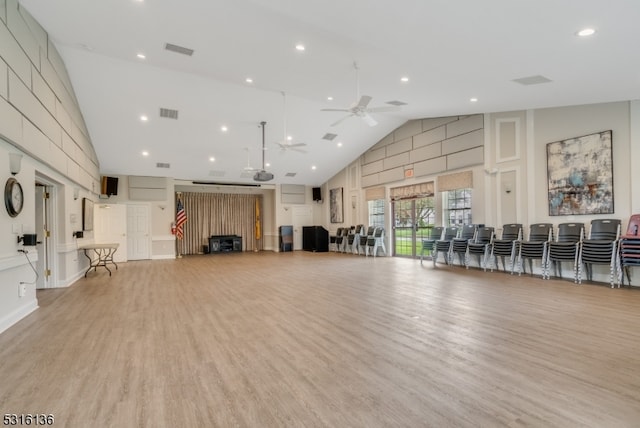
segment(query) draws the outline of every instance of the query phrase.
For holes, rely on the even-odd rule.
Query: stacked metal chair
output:
[[[522,238],[522,224],[503,224],[501,239],[494,239],[490,247],[490,253],[488,262],[491,262],[491,272],[494,268],[498,269],[498,256],[502,260],[503,270],[507,272],[505,261],[505,257],[509,257],[509,272],[512,272],[515,260],[518,250],[518,244]]]
[[[541,260],[542,278],[546,276],[546,267],[548,243],[553,240],[553,225],[550,223],[537,223],[530,225],[529,238],[526,242],[523,240],[519,242],[519,246],[517,260],[518,274],[526,273],[526,268],[523,259],[528,259],[531,274],[533,274],[533,259]]]
[[[444,227],[438,226],[431,228],[430,233],[428,238],[422,239],[422,246],[420,260],[421,266],[424,258],[425,251],[428,251],[430,256],[434,255],[433,254],[434,246],[436,240],[442,239],[442,235],[444,231]]]
[[[455,255],[457,255],[460,263],[460,265],[465,265],[464,260],[467,250],[467,246],[470,241],[474,239],[477,227],[476,225],[470,224],[464,224],[462,228],[458,237],[452,239],[450,252],[452,257],[451,258],[451,263],[453,263]]]
[[[357,253],[359,244],[359,237],[364,227],[363,225],[358,225],[354,227],[352,226],[349,233],[347,237],[347,242],[345,248],[345,252]]]
[[[451,258],[451,243],[453,239],[457,236],[458,232],[458,227],[447,227],[444,232],[442,239],[436,240],[434,244],[433,250],[433,254],[432,258],[434,267],[436,264],[439,253],[443,253],[444,255],[445,263],[450,264]]]
[[[367,243],[368,239],[373,238],[374,230],[375,232],[375,227],[370,225],[367,229],[366,233],[362,233],[359,237],[358,255],[362,250],[362,254],[367,255]]]
[[[342,236],[342,232],[343,228],[341,227],[337,229],[336,234],[337,235],[331,235],[329,238],[329,248],[337,252],[338,250],[338,246],[337,242],[339,236]]]
[[[631,285],[631,267],[636,267],[640,266],[640,237],[639,233],[640,225],[640,214],[634,214],[630,218],[626,234],[620,237],[620,241],[619,245],[620,251],[620,281],[623,286],[624,284],[624,278],[626,273],[629,285]]]
[[[558,225],[557,240],[549,242],[548,246],[546,266],[546,279],[550,278],[551,263],[553,263],[555,277],[562,278],[562,262],[573,262],[573,274],[574,282],[577,282],[578,262],[578,256],[580,244],[584,236],[584,223],[570,222],[572,223],[562,223]]]
[[[386,250],[384,242],[384,227],[376,227],[373,236],[367,239],[367,247],[366,256],[370,252],[375,258],[380,248],[386,256]]]
[[[590,233],[588,239],[584,239],[580,246],[578,262],[578,284],[582,283],[583,268],[586,272],[587,280],[593,281],[593,265],[597,264],[604,265],[608,265],[610,270],[610,284],[612,288],[614,287],[615,279],[619,277],[619,258],[617,245],[620,234],[620,229],[621,221],[617,219],[595,219],[591,221]]]
[[[478,227],[474,239],[468,242],[465,257],[465,266],[468,270],[471,262],[471,256],[474,255],[478,257],[478,267],[483,268],[486,272],[490,248],[493,242],[494,236],[494,227]]]
[[[347,237],[350,229],[348,228],[339,228],[336,236],[335,249],[336,252],[341,251],[339,252],[344,252],[344,249],[347,241]]]

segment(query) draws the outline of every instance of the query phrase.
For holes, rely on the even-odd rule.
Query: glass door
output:
[[[393,252],[394,256],[415,258],[420,256],[422,245],[422,239],[430,237],[430,230],[434,225],[435,220],[434,201],[434,197],[424,197],[415,199],[394,201],[392,204],[393,220]]]

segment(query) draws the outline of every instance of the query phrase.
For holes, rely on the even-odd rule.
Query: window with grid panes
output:
[[[369,200],[368,203],[368,215],[369,213],[368,222],[368,226],[379,227],[384,227],[384,217],[385,199]]]
[[[471,188],[465,188],[463,189],[457,189],[445,192],[444,195],[444,218],[448,226],[459,226],[465,224],[472,224],[471,209]]]

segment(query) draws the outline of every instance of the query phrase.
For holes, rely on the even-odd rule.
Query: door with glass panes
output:
[[[393,235],[392,239],[394,256],[415,258],[420,256],[422,245],[422,238],[427,239],[430,235],[430,230],[434,226],[435,218],[434,198],[432,196],[419,198],[403,200],[399,200],[392,202],[393,227]]]

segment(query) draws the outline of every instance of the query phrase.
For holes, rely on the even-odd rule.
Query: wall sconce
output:
[[[19,173],[21,169],[21,160],[23,155],[18,153],[9,153],[9,155],[10,171],[12,175],[15,175]]]
[[[24,234],[23,236],[19,236],[17,237],[17,241],[18,243],[22,242],[24,246],[35,246],[37,243],[37,235],[35,234]]]
[[[79,193],[80,189],[78,188],[74,188],[73,193],[73,199],[76,200],[79,198]]]
[[[506,183],[504,186],[505,193],[510,194],[512,191],[512,184],[510,183]]]
[[[73,232],[73,237],[80,239],[83,238],[83,231],[75,231],[77,232]]]

